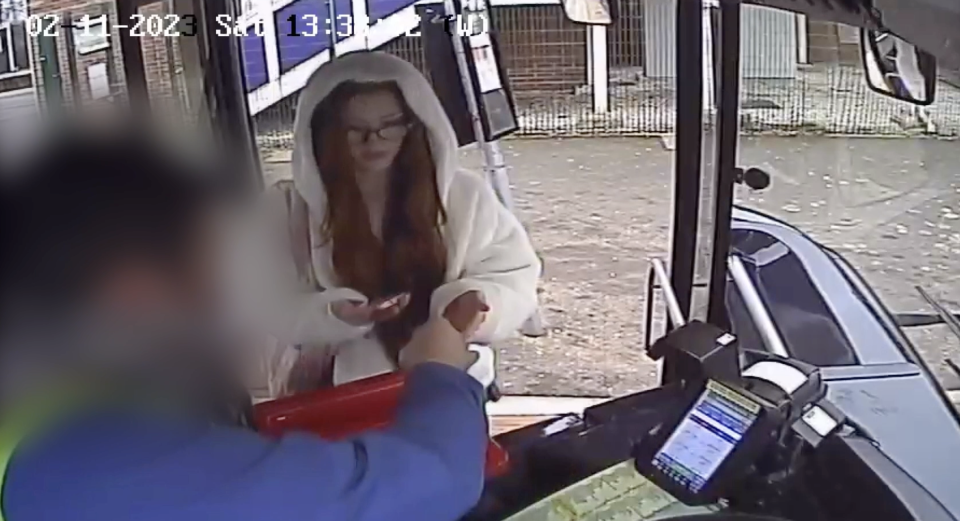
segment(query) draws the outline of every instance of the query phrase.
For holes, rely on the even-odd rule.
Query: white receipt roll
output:
[[[807,381],[807,377],[799,370],[789,365],[780,362],[772,361],[762,361],[753,365],[743,372],[743,376],[755,378],[766,381],[778,386],[790,396]]]

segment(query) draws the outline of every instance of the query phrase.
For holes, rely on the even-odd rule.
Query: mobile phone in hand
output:
[[[398,304],[401,300],[407,293],[399,293],[381,300],[373,305],[376,310],[382,310],[387,309]]]

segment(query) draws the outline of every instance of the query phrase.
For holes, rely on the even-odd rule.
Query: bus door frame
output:
[[[739,137],[740,21],[740,0],[721,0],[719,4],[713,54],[717,110],[704,106],[704,0],[677,0],[676,5],[676,118],[674,164],[674,190],[670,268],[671,283],[684,316],[709,322],[723,328],[730,328],[725,308],[726,266],[730,245],[734,182],[736,178]],[[661,380],[664,384],[677,380],[675,355],[664,356]],[[694,305],[694,288],[707,295],[705,305]],[[668,319],[668,331],[675,327]],[[705,118],[714,120],[705,126]]]
[[[230,156],[239,163],[231,172],[237,184],[261,190],[263,184],[252,116],[250,114],[245,86],[241,45],[238,37],[216,36],[216,19],[220,14],[236,20],[241,16],[237,3],[231,0],[172,0],[177,15],[191,14],[197,17],[197,35],[180,37],[196,39],[199,51],[204,87],[204,98],[210,111],[211,125],[219,145],[230,151]],[[139,39],[126,31],[120,31],[120,46],[131,112],[136,116],[148,119],[152,114],[142,50]],[[118,22],[132,27],[135,22],[131,18],[142,7],[156,2],[158,0],[117,0]]]

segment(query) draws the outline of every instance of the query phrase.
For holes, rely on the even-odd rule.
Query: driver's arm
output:
[[[308,434],[292,434],[275,441],[246,430],[169,422],[161,418],[115,415],[85,420],[18,450],[9,470],[3,492],[5,519],[17,521],[68,519],[72,521],[211,521],[268,520],[300,521],[321,520],[350,521],[398,520],[451,521],[463,515],[480,498],[487,433],[481,385],[461,370],[437,363],[426,363],[411,370],[396,424],[390,429],[340,442],[328,442]]]

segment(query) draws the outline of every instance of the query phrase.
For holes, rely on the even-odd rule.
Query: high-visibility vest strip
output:
[[[71,411],[77,411],[85,403],[90,403],[89,394],[81,393],[50,392],[39,399],[30,400],[28,406],[18,407],[6,414],[0,422],[0,521],[6,521],[4,513],[4,493],[8,471],[15,452],[21,443],[29,436],[56,422]]]

